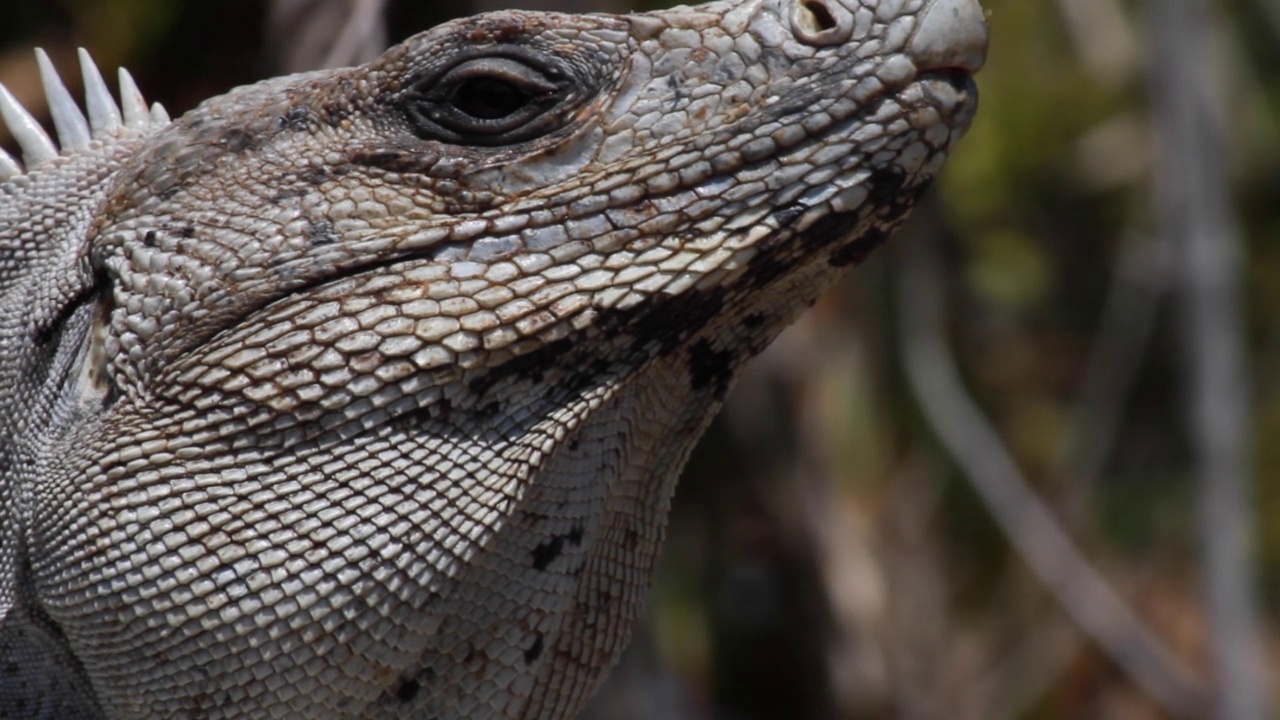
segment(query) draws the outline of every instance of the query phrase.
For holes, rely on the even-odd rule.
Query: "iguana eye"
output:
[[[442,82],[454,85],[451,101],[452,106],[461,113],[482,120],[495,120],[508,118],[536,106],[539,100],[550,99],[558,88],[541,74],[520,63],[505,59],[493,59],[467,63],[446,75]]]
[[[496,120],[508,117],[528,106],[531,98],[524,90],[514,85],[495,78],[481,78],[467,82],[458,88],[452,100],[453,106],[461,112],[472,117],[483,120]]]
[[[505,57],[487,57],[469,60],[455,66],[437,78],[422,82],[411,91],[404,105],[409,120],[419,137],[457,143],[490,146],[512,144],[528,140],[557,128],[557,116],[550,111],[563,103],[570,95],[569,86],[559,74],[520,59]]]

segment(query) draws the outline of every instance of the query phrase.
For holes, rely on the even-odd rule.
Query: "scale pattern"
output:
[[[572,718],[616,660],[644,603],[677,474],[741,365],[897,226],[972,119],[988,32],[978,0],[732,0],[629,16],[499,12],[453,22],[415,36],[366,66],[278,78],[215,97],[172,122],[122,75],[119,106],[85,55],[86,118],[41,57],[57,144],[3,91],[0,112],[23,146],[22,162],[0,153],[0,381],[13,390],[0,396],[0,718]]]

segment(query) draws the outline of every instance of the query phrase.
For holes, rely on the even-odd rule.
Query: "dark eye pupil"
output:
[[[475,118],[485,120],[496,120],[513,114],[525,106],[530,99],[527,93],[511,83],[495,78],[477,78],[466,81],[458,87],[453,97],[453,104],[460,111]]]

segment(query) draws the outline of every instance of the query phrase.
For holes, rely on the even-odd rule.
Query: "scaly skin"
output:
[[[0,397],[0,716],[8,718],[572,718],[615,661],[644,602],[677,474],[740,366],[898,224],[972,118],[987,32],[977,0],[733,0],[627,17],[500,12],[449,23],[410,39],[364,67],[278,78],[214,98],[168,125],[161,117],[93,131],[94,141],[50,159],[37,152],[0,193],[0,372],[10,392]]]

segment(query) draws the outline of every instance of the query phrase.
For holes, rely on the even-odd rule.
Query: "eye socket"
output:
[[[408,119],[419,137],[456,143],[490,146],[512,144],[534,138],[556,128],[556,117],[548,112],[560,105],[570,96],[569,85],[560,73],[512,57],[488,57],[469,60],[455,66],[433,81],[426,82],[411,91],[404,104]]]

